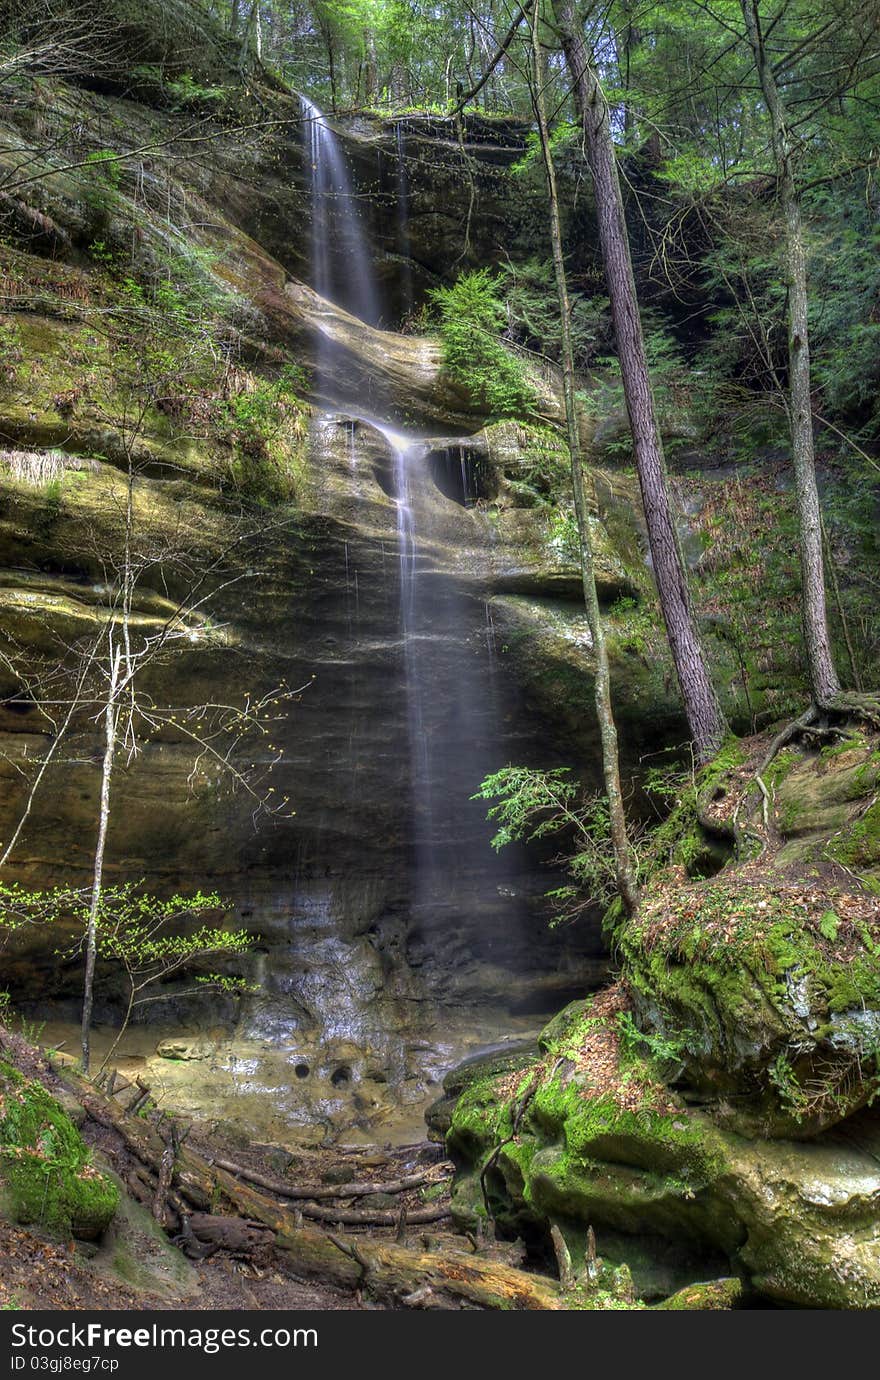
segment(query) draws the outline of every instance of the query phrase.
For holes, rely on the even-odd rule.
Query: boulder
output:
[[[672,1309],[729,1307],[742,1297],[741,1279],[757,1294],[786,1305],[815,1308],[880,1308],[880,1169],[880,1116],[863,1112],[851,1134],[833,1131],[813,1142],[749,1140],[721,1127],[671,1092],[658,1076],[656,1065],[636,1051],[625,997],[618,991],[578,1005],[542,1039],[543,1056],[518,1071],[471,1082],[461,1091],[446,1144],[457,1167],[452,1209],[460,1225],[472,1230],[490,1210],[501,1232],[548,1248],[551,1227],[561,1230],[577,1270],[583,1267],[591,1227],[601,1256],[607,1240],[612,1258],[631,1266],[637,1287],[650,1287],[650,1273],[641,1268],[645,1253],[678,1252],[676,1272],[691,1269],[691,1280],[660,1306]],[[737,1284],[700,1283],[701,1256],[704,1269],[724,1261]]]

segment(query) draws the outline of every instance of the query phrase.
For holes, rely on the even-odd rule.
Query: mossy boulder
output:
[[[877,1052],[880,1041],[880,909],[872,898],[815,882],[784,882],[776,875],[754,879],[736,870],[709,880],[659,889],[616,935],[638,1028],[667,1042],[680,1060],[685,1080],[705,1094],[734,1098],[740,1114],[734,1123],[744,1127],[744,1107],[755,1129],[766,1135],[810,1135],[846,1117],[872,1098],[877,1086]]]
[[[655,1306],[657,1311],[726,1311],[739,1308],[743,1304],[745,1292],[742,1281],[737,1277],[698,1282],[687,1286]]]
[[[880,1178],[877,1173],[880,1116],[860,1113],[858,1135],[851,1141],[833,1132],[816,1142],[752,1141],[719,1128],[706,1114],[688,1107],[657,1080],[656,1057],[640,1058],[622,993],[610,997],[608,991],[556,1023],[557,1037],[541,1039],[545,1054],[527,1069],[474,1081],[463,1089],[446,1143],[457,1167],[452,1210],[461,1224],[470,1227],[490,1213],[502,1234],[520,1236],[548,1257],[551,1226],[560,1229],[582,1282],[592,1227],[600,1257],[608,1250],[611,1262],[599,1263],[595,1288],[578,1287],[567,1304],[572,1308],[643,1308],[646,1302],[606,1284],[611,1266],[630,1268],[644,1297],[657,1299],[642,1261],[653,1249],[668,1275],[670,1258],[680,1281],[656,1307],[666,1310],[711,1310],[740,1306],[748,1289],[779,1302],[814,1308],[880,1308]]]
[[[791,750],[780,757],[774,791],[775,821],[783,842],[779,857],[784,864],[806,865],[837,862],[856,874],[869,889],[880,890],[880,809],[875,798],[880,777],[880,749],[875,738],[844,740],[817,753]]]
[[[880,1121],[874,1113],[862,1113],[850,1132],[833,1133],[814,1142],[754,1142],[726,1136],[730,1171],[723,1185],[729,1212],[743,1225],[746,1234],[736,1260],[757,1292],[780,1303],[846,1310],[880,1307],[880,1176],[878,1172]]]
[[[465,1089],[455,1109],[446,1145],[457,1164],[473,1167],[457,1179],[453,1205],[458,1219],[469,1225],[486,1212],[486,1202],[505,1227],[533,1237],[552,1221],[564,1223],[574,1251],[582,1253],[587,1226],[626,1232],[699,1236],[705,1189],[725,1171],[724,1149],[712,1126],[692,1114],[661,1085],[647,1063],[631,1051],[621,1054],[621,994],[612,988],[589,1003],[575,1003],[577,1010],[556,1039],[542,1038],[545,1056],[523,1072],[477,1081]]]
[[[114,1182],[91,1163],[89,1153],[70,1117],[39,1083],[26,1079],[11,1064],[0,1060],[0,1178],[4,1206],[14,1221],[41,1226],[56,1235],[91,1240],[100,1237],[114,1217],[119,1201],[119,1191]]]
[[[441,1141],[451,1128],[452,1115],[459,1100],[465,1089],[500,1075],[508,1074],[530,1066],[536,1053],[533,1041],[517,1041],[509,1045],[484,1052],[465,1060],[446,1075],[443,1080],[443,1094],[426,1110],[425,1117],[431,1136]]]

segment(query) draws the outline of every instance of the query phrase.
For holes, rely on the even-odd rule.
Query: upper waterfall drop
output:
[[[378,325],[382,316],[370,249],[347,159],[341,144],[322,111],[306,96],[301,95],[304,145],[310,171],[311,211],[311,250],[313,286],[321,296],[344,308],[370,325]]]

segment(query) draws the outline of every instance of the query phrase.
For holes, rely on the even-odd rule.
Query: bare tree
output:
[[[592,177],[598,226],[622,378],[660,603],[697,760],[704,763],[715,753],[726,735],[727,727],[710,674],[706,654],[697,625],[671,500],[662,442],[650,379],[608,105],[582,30],[578,27],[571,0],[553,0],[555,22],[568,68],[577,115],[583,131],[586,155]]]
[[[563,390],[584,597],[595,662],[595,701],[602,748],[603,775],[609,810],[610,829],[618,890],[628,912],[634,913],[638,904],[638,892],[627,826],[620,776],[617,732],[613,714],[608,656],[595,578],[589,511],[585,490],[575,386],[575,375],[571,325],[571,311],[563,252],[557,181],[547,118],[545,96],[546,72],[540,40],[541,0],[536,0],[532,21],[532,78],[533,98],[548,191],[550,236],[560,319]]]
[[[770,58],[766,50],[759,0],[740,0],[748,40],[770,120],[772,147],[784,220],[784,252],[788,302],[788,403],[798,520],[798,545],[801,576],[801,611],[809,675],[814,701],[819,706],[827,706],[841,691],[832,648],[827,617],[821,514],[816,474],[813,427],[806,260],[801,202],[795,168],[795,140]]]
[[[218,635],[206,629],[207,615],[229,587],[258,573],[245,560],[274,525],[244,509],[226,508],[226,537],[220,549],[199,552],[189,527],[155,532],[141,522],[138,497],[149,455],[143,440],[156,407],[170,400],[213,343],[200,324],[178,319],[180,335],[174,350],[167,349],[168,313],[144,306],[136,294],[134,309],[126,305],[114,332],[114,372],[107,398],[98,408],[120,447],[121,480],[109,481],[107,495],[116,514],[116,526],[93,534],[91,550],[81,553],[102,570],[97,627],[87,636],[69,642],[56,633],[57,658],[36,670],[10,643],[0,656],[3,665],[21,686],[21,698],[40,705],[53,739],[35,769],[21,815],[0,859],[7,863],[29,819],[52,762],[61,763],[60,746],[76,726],[98,725],[102,741],[96,832],[83,945],[84,968],[81,1043],[83,1070],[89,1070],[98,928],[104,893],[104,874],[116,771],[121,760],[129,767],[141,753],[144,737],[171,726],[191,744],[194,761],[191,780],[208,760],[253,801],[254,816],[285,813],[287,804],[265,781],[279,753],[260,768],[249,768],[238,760],[245,739],[269,736],[269,726],[284,715],[286,704],[301,691],[278,685],[233,704],[210,698],[197,704],[158,703],[150,689],[149,671],[193,644]],[[146,619],[138,603],[145,598],[156,609],[155,586],[166,591],[157,612]]]

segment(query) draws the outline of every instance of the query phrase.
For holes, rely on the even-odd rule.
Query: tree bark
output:
[[[801,578],[801,609],[808,668],[814,700],[820,707],[829,703],[841,690],[830,640],[827,615],[821,515],[816,477],[812,411],[806,263],[800,198],[794,166],[794,146],[783,101],[764,44],[758,0],[740,0],[746,31],[770,121],[772,142],[785,228],[784,247],[788,302],[789,413],[799,532],[798,541]]]
[[[364,30],[364,103],[371,108],[376,102],[378,91],[378,65],[375,35],[373,30],[369,27]]]
[[[594,693],[602,750],[603,774],[608,807],[617,886],[627,912],[633,915],[638,905],[638,890],[635,878],[620,778],[618,740],[611,699],[609,664],[595,578],[589,510],[586,500],[576,400],[570,305],[563,252],[557,183],[544,99],[545,73],[539,38],[542,0],[536,0],[532,24],[533,101],[538,127],[548,192],[550,233],[561,330],[563,390],[574,499],[578,531],[584,602],[592,640],[595,665]]]
[[[713,685],[693,609],[688,582],[670,498],[664,455],[649,374],[608,107],[600,84],[592,68],[586,44],[575,22],[571,0],[553,0],[556,22],[571,80],[576,110],[583,129],[586,154],[593,181],[598,226],[625,397],[627,406],[658,594],[697,761],[702,764],[716,752],[728,731]]]

